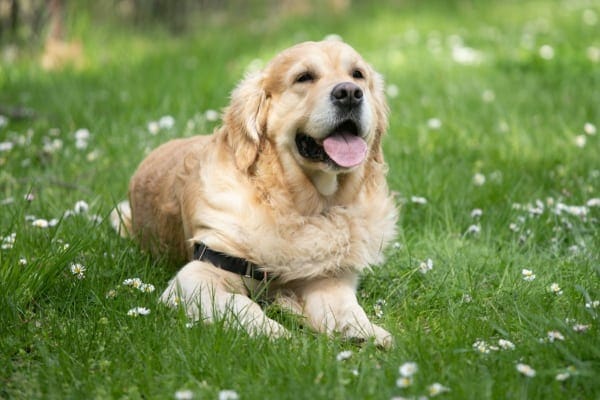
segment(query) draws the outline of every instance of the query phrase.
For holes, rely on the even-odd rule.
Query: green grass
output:
[[[241,399],[385,399],[426,395],[428,385],[438,381],[452,390],[439,396],[446,399],[600,399],[600,309],[585,305],[600,298],[599,207],[589,206],[585,217],[553,212],[557,203],[581,206],[600,195],[600,134],[584,134],[586,122],[600,128],[600,63],[587,54],[600,49],[600,21],[589,25],[591,13],[600,18],[600,1],[592,1],[404,2],[399,5],[357,6],[341,17],[319,11],[302,17],[269,17],[201,19],[190,32],[174,38],[155,27],[137,31],[109,19],[94,20],[82,10],[69,23],[70,33],[84,42],[85,67],[48,73],[39,68],[34,50],[23,49],[16,61],[0,63],[0,105],[25,106],[36,111],[36,119],[10,121],[0,129],[0,142],[15,143],[11,150],[0,151],[0,237],[16,233],[15,243],[0,251],[0,398],[28,398],[172,398],[177,390],[190,389],[196,398],[217,398],[220,390],[234,389]],[[297,41],[320,38],[336,32],[356,48],[399,90],[389,98],[392,124],[384,143],[390,183],[401,202],[398,245],[389,250],[387,262],[364,277],[358,294],[369,315],[395,335],[397,346],[388,352],[317,335],[299,327],[292,317],[268,311],[293,330],[292,338],[273,342],[229,331],[219,325],[186,327],[185,316],[157,304],[157,297],[177,268],[143,254],[134,243],[116,237],[106,218],[114,204],[125,197],[128,180],[147,150],[171,138],[211,131],[216,124],[203,118],[205,110],[225,107],[229,93],[253,59],[265,60]],[[483,56],[477,66],[453,62],[452,48],[460,41]],[[409,360],[419,364],[412,387],[397,388],[398,367]],[[494,346],[500,338],[512,341],[516,348],[481,354],[472,347],[478,339]],[[155,135],[148,134],[147,123],[171,114],[176,125]],[[156,285],[157,291],[148,294],[120,285],[133,276]],[[83,127],[91,132],[87,149],[77,149],[74,132]],[[90,204],[88,213],[62,218],[80,199]],[[44,229],[32,226],[31,217],[60,220],[56,226]],[[73,277],[68,266],[76,261],[87,267],[84,280]],[[538,373],[529,379],[516,370],[517,363],[529,364]],[[135,318],[126,315],[135,306],[149,307],[151,315]],[[555,57],[545,60],[538,51],[544,44],[553,47]],[[541,216],[527,210],[538,199],[545,205]],[[522,278],[522,268],[533,270],[537,278],[529,283]],[[62,148],[46,152],[44,144],[59,138]],[[565,340],[545,341],[549,330],[561,332]],[[434,269],[421,275],[419,265],[429,257]],[[343,350],[352,350],[352,358],[338,362],[335,357]],[[570,367],[570,377],[561,383],[554,376]],[[549,293],[550,284],[559,283],[563,295]],[[428,204],[411,203],[411,196],[425,196]],[[472,178],[479,172],[487,178],[479,187]],[[586,332],[574,332],[575,323],[588,325]],[[470,216],[475,207],[484,211],[479,220]],[[441,128],[431,129],[429,119],[440,119]],[[479,234],[466,234],[472,224],[479,224]],[[580,134],[587,139],[584,147],[574,145]]]

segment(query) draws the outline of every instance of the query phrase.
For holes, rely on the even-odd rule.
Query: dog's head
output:
[[[247,169],[256,161],[262,142],[267,141],[274,146],[284,170],[301,169],[313,182],[322,194],[329,195],[337,186],[323,183],[323,177],[334,179],[340,174],[347,174],[360,168],[371,160],[382,161],[380,138],[387,128],[387,107],[384,96],[382,79],[350,45],[335,41],[301,43],[280,53],[261,71],[246,77],[233,93],[230,107],[226,110],[224,122],[229,132],[229,144],[234,152],[238,168]]]

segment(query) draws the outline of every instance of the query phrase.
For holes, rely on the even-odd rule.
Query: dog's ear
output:
[[[389,107],[386,100],[384,89],[384,81],[382,76],[378,72],[373,71],[374,80],[373,78],[371,90],[373,95],[376,125],[375,128],[375,139],[371,150],[374,160],[378,162],[383,162],[383,154],[381,142],[382,138],[387,131],[388,127],[388,121]]]
[[[261,141],[266,130],[266,121],[269,99],[263,87],[263,75],[260,71],[249,75],[240,83],[232,93],[230,105],[226,109],[224,115],[224,125],[226,130],[227,142],[234,155],[236,166],[243,171],[247,171],[256,159]]]

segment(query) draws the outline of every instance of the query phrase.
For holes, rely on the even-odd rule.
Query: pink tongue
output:
[[[337,164],[342,167],[347,168],[353,167],[361,163],[365,159],[367,152],[367,144],[363,139],[353,134],[341,132],[343,133],[337,133],[326,138],[323,142],[324,149],[328,156]]]

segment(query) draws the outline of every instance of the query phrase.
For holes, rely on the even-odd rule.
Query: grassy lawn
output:
[[[35,49],[22,49],[17,58],[0,62],[0,106],[23,106],[35,110],[35,119],[0,118],[0,398],[168,399],[192,394],[194,399],[377,399],[434,397],[430,385],[437,382],[450,390],[436,395],[442,399],[600,399],[600,111],[600,0],[565,1],[421,1],[355,6],[342,16],[317,9],[304,15],[277,16],[256,11],[250,19],[230,15],[201,19],[186,33],[175,37],[157,28],[131,29],[111,18],[95,20],[82,9],[69,21],[69,33],[83,43],[83,65],[49,73],[40,67]],[[218,123],[213,114],[228,103],[228,94],[250,65],[259,65],[284,48],[302,40],[317,40],[336,33],[358,50],[385,76],[391,113],[389,132],[384,143],[390,183],[401,208],[398,242],[389,250],[386,263],[364,276],[358,298],[371,318],[394,334],[397,346],[389,351],[328,338],[301,328],[295,319],[272,308],[268,312],[294,332],[291,338],[274,342],[225,330],[221,325],[188,325],[184,315],[159,305],[156,300],[178,267],[148,256],[112,231],[107,217],[114,204],[126,197],[128,180],[148,150],[172,138],[210,132]],[[134,277],[157,287],[149,294],[122,283]],[[401,380],[400,366],[413,361],[419,369],[410,379]],[[148,307],[150,315],[131,317],[127,312],[134,307]],[[70,268],[78,263],[86,268],[80,273]]]

